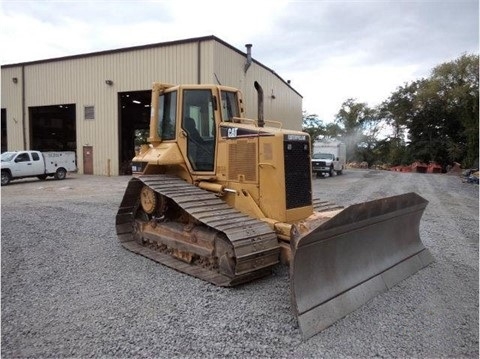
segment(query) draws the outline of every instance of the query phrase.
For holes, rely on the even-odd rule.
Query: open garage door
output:
[[[63,104],[59,105],[34,107],[29,107],[30,131],[30,142],[32,150],[47,151],[76,151],[76,119],[75,104]]]
[[[6,113],[6,109],[2,108],[1,111],[1,143],[0,141],[1,147],[1,151],[2,153],[8,150],[7,133],[7,128]]]
[[[119,157],[120,161],[119,172],[120,175],[127,175],[131,174],[131,161],[135,154],[135,148],[139,146],[146,141],[149,133],[150,110],[151,96],[151,89],[144,91],[140,91],[119,93],[119,104],[120,108],[119,127]]]

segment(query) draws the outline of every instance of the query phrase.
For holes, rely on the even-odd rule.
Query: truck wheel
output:
[[[332,166],[329,171],[329,177],[333,177],[334,171]]]
[[[66,178],[67,171],[63,168],[58,168],[54,176],[54,178],[58,180],[62,180]]]
[[[11,176],[9,172],[5,171],[1,171],[1,185],[3,186],[8,185],[11,180]]]
[[[36,177],[40,180],[46,180],[47,176],[48,175],[41,175]]]

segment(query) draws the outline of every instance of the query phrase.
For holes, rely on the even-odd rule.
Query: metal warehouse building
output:
[[[262,85],[265,95],[264,111],[266,119],[281,121],[285,128],[300,130],[302,121],[302,96],[273,71],[252,58],[250,45],[244,53],[214,36],[207,36],[182,40],[24,63],[1,66],[1,151],[29,149],[45,151],[72,150],[76,152],[79,173],[101,175],[116,175],[128,173],[129,163],[135,153],[135,137],[149,128],[151,86],[154,81],[175,84],[220,84],[239,88],[244,94],[246,117],[257,118],[257,99],[253,84],[256,80]]]

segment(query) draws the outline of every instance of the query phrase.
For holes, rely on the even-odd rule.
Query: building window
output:
[[[85,106],[84,109],[84,119],[87,120],[93,120],[95,119],[94,106]]]

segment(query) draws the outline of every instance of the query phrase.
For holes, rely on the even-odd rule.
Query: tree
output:
[[[303,111],[303,117],[302,130],[310,135],[311,145],[312,150],[313,148],[313,143],[319,136],[323,136],[325,133],[325,127],[322,120],[320,120],[316,114],[307,114],[306,111]]]
[[[414,102],[420,82],[416,81],[410,84],[406,84],[402,87],[397,88],[397,90],[391,94],[391,96],[380,105],[378,109],[380,118],[386,121],[391,127],[393,129],[391,137],[395,139],[401,138],[405,138],[407,131],[407,124],[409,118],[413,117],[414,107]]]
[[[354,99],[347,99],[342,105],[336,116],[335,122],[341,130],[341,137],[346,146],[346,152],[347,162],[360,160],[361,161],[371,157],[368,154],[372,147],[373,140],[376,132],[375,126],[377,122],[376,111],[368,107],[366,103],[359,103]]]
[[[449,121],[445,123],[447,132],[446,141],[446,150],[450,159],[457,161],[463,158],[464,165],[468,167],[472,166],[474,162],[478,160],[479,134],[479,55],[467,55],[465,54],[454,61],[442,64],[434,68],[431,78],[432,87],[436,94],[443,102],[445,107],[444,112],[449,116]]]
[[[379,119],[385,121],[392,130],[390,136],[379,143],[378,148],[379,160],[384,163],[387,163],[393,166],[410,164],[413,160],[410,154],[409,148],[407,146],[408,124],[410,119],[414,117],[415,107],[415,101],[421,81],[415,81],[409,84],[405,84],[392,93],[390,97],[381,104],[378,109],[378,113]]]
[[[469,167],[478,161],[479,91],[479,55],[463,55],[456,60],[439,65],[433,69],[430,78],[417,80],[398,88],[379,108],[379,115],[393,127],[393,133],[388,142],[382,144],[383,153],[388,152],[387,157],[395,164],[405,160],[417,159],[426,162],[435,161],[445,166],[453,161],[462,162],[464,166]]]
[[[325,131],[324,138],[327,139],[334,139],[339,137],[342,133],[342,128],[336,123],[327,123],[325,127]]]

